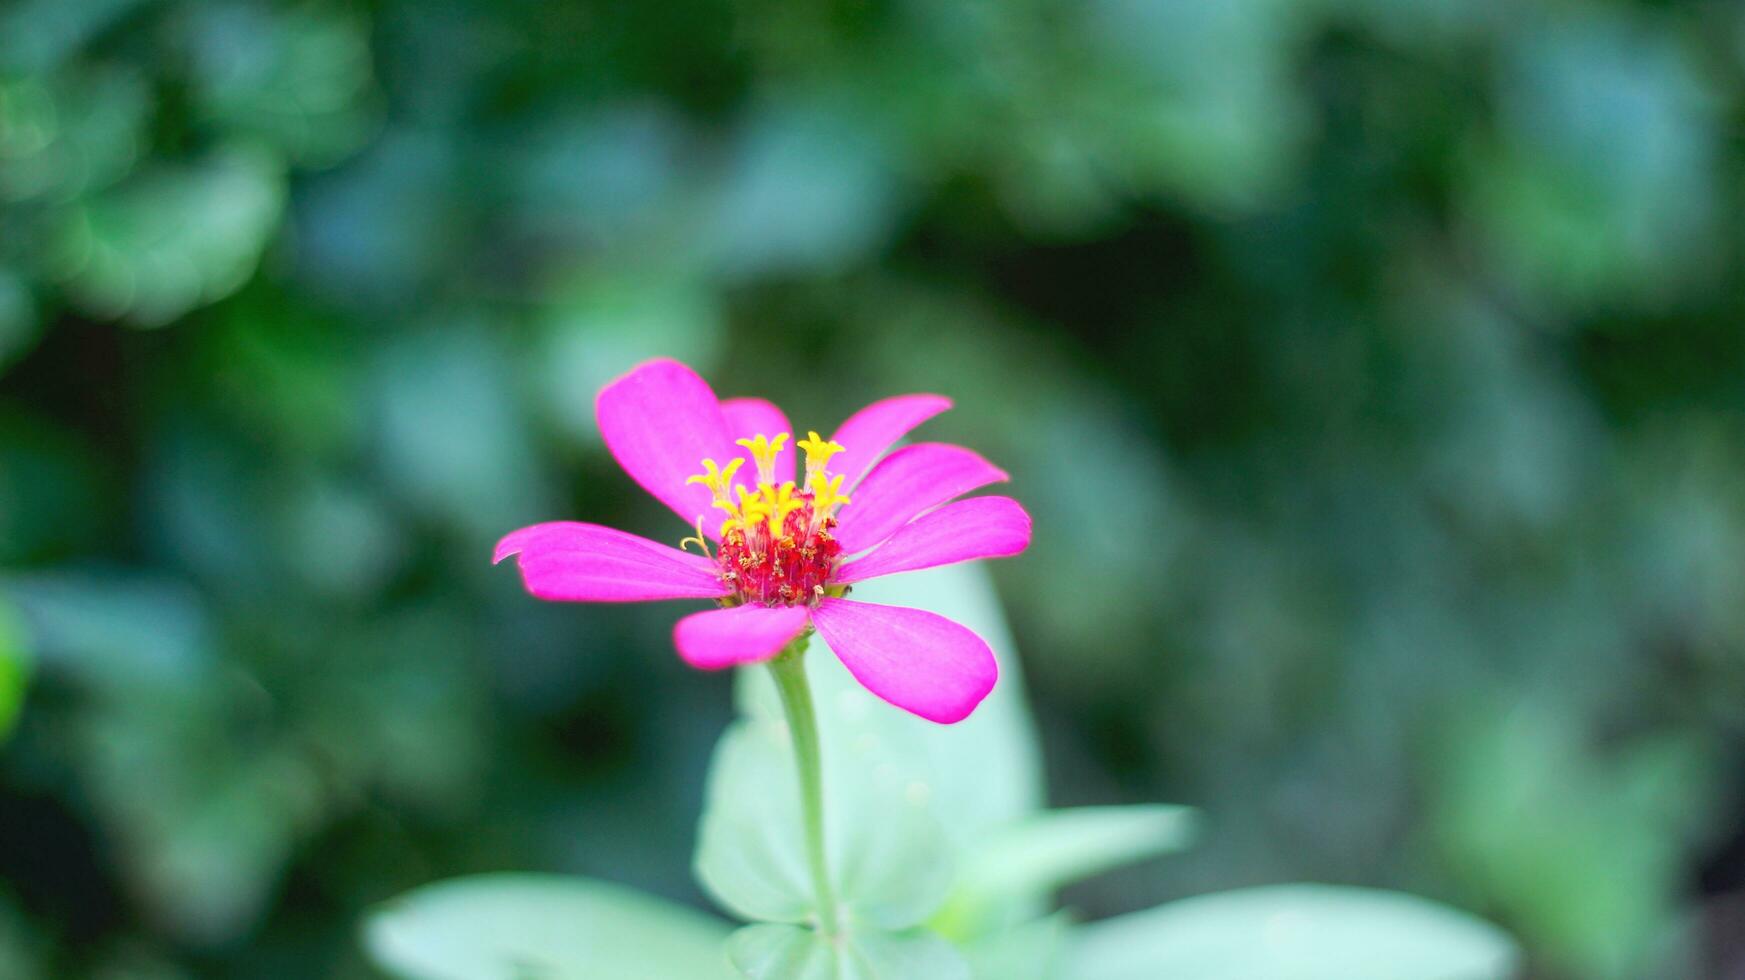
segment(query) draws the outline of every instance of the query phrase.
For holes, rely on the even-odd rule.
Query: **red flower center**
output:
[[[779,535],[772,535],[765,522],[730,527],[723,537],[717,557],[724,582],[734,589],[742,602],[775,605],[811,604],[822,598],[842,548],[830,532],[837,522],[833,516],[815,525],[811,493],[795,494],[804,505],[787,514]]]
[[[734,483],[734,476],[745,460],[737,457],[721,468],[713,459],[702,459],[703,472],[689,479],[710,488],[713,506],[728,515],[720,530],[721,547],[716,557],[724,583],[734,590],[738,602],[771,605],[814,604],[824,596],[841,548],[830,532],[836,525],[835,511],[852,501],[842,490],[844,475],[831,475],[826,464],[844,447],[813,432],[795,444],[806,453],[805,481],[776,481],[777,460],[790,437],[780,432],[773,440],[762,434],[736,442],[747,450],[756,468],[756,493]],[[699,519],[696,543],[707,551]]]

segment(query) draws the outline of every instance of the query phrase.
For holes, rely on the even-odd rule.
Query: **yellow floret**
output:
[[[735,473],[745,460],[736,457],[729,462],[725,468],[720,468],[712,458],[706,458],[701,461],[706,472],[692,476],[687,479],[687,484],[698,483],[705,485],[711,492],[716,506],[730,499],[728,491]]]
[[[836,509],[852,502],[848,495],[841,493],[844,477],[840,474],[830,477],[823,473],[815,473],[810,479],[815,519],[818,524],[833,514]]]
[[[815,476],[825,470],[831,457],[844,450],[845,447],[834,441],[824,441],[816,431],[808,431],[808,439],[799,441],[795,444],[806,453],[806,483],[811,484]]]
[[[749,531],[770,514],[769,506],[761,493],[750,493],[743,487],[738,487],[737,492],[739,497],[738,506],[724,528],[737,524]]]
[[[779,433],[773,440],[760,433],[751,438],[736,440],[736,444],[746,448],[750,452],[758,471],[758,483],[763,484],[773,483],[775,478],[774,466],[776,457],[782,450],[790,437],[788,433]]]
[[[794,497],[796,486],[792,481],[784,482],[778,487],[768,483],[761,484],[760,492],[765,503],[767,524],[772,539],[779,538],[787,516],[794,511],[805,506],[805,501]]]

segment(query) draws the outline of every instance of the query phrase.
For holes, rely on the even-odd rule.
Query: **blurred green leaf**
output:
[[[969,719],[952,726],[939,726],[914,717],[871,696],[821,643],[815,642],[806,664],[820,705],[821,724],[827,735],[837,721],[849,726],[875,726],[884,739],[868,747],[879,764],[908,779],[905,790],[927,800],[957,852],[1042,807],[1043,785],[1040,751],[1028,706],[1022,662],[986,566],[966,564],[888,577],[855,585],[856,600],[925,609],[945,616],[973,630],[989,644],[1001,663],[999,684]],[[761,703],[774,704],[775,694],[766,676],[753,675],[753,686],[767,692]]]
[[[100,689],[153,694],[174,690],[187,691],[203,684],[214,670],[211,628],[198,594],[184,583],[147,576],[72,572],[0,578],[0,589],[22,614],[45,669],[63,671]]]
[[[305,761],[288,752],[213,751],[206,745],[219,720],[194,714],[188,729],[153,728],[153,719],[119,713],[92,725],[82,765],[92,777],[93,789],[117,835],[128,842],[125,867],[140,893],[147,897],[166,930],[186,941],[215,946],[248,933],[265,912],[302,827],[319,811],[321,787]],[[178,756],[204,748],[213,758],[181,763]]]
[[[805,861],[797,783],[792,773],[793,757],[782,727],[774,724],[751,725],[741,721],[728,730],[718,745],[711,766],[707,799],[700,826],[695,868],[700,882],[716,900],[746,919],[785,922],[804,922],[814,913],[814,898]]]
[[[40,337],[44,325],[38,311],[36,301],[25,278],[12,269],[0,264],[0,375],[12,363],[27,353]]]
[[[1073,926],[1066,914],[1058,914],[989,933],[960,945],[976,980],[1060,980],[1063,957],[1075,935]]]
[[[670,231],[674,209],[686,203],[689,134],[684,121],[671,107],[645,101],[563,113],[555,119],[535,121],[527,153],[511,156],[516,172],[511,185],[518,222],[539,238],[617,246]],[[698,367],[679,350],[668,352]]]
[[[33,662],[28,635],[21,619],[16,612],[4,599],[0,599],[0,740],[4,739],[11,731],[23,706]]]
[[[401,128],[386,133],[355,158],[302,186],[296,207],[300,278],[313,295],[371,311],[370,319],[423,308],[405,303],[408,296],[425,295],[445,273],[454,274],[453,264],[460,247],[456,195],[460,160],[453,145],[440,132]]]
[[[148,135],[151,96],[147,77],[124,67],[106,67],[73,75],[7,80],[0,76],[0,202],[61,203],[109,186],[129,174],[140,161]]]
[[[1684,848],[1699,838],[1710,762],[1702,748],[1685,739],[1644,737],[1616,742],[1604,754],[1588,748],[1568,716],[1549,702],[1504,703],[1474,713],[1450,733],[1433,798],[1435,828],[1461,881],[1501,909],[1546,958],[1586,977],[1625,979],[1643,975],[1659,941],[1678,918],[1685,881]]]
[[[579,878],[529,874],[492,874],[452,880],[418,889],[377,908],[364,925],[363,942],[373,960],[402,980],[629,980],[725,980],[733,975],[722,947],[729,934],[725,925],[704,915],[616,885]]]
[[[1166,977],[1220,980],[1510,980],[1518,962],[1513,944],[1496,928],[1457,911],[1403,894],[1333,886],[1288,885],[1248,889],[1188,899],[1085,927],[1072,956],[1067,980],[1155,980]]]
[[[135,9],[145,4],[146,0],[84,0],[75,4],[59,0],[22,0],[0,10],[0,68],[9,71],[39,72],[51,69],[77,51],[79,47]]]
[[[1499,275],[1523,287],[1578,304],[1626,300],[1663,301],[1681,280],[1711,272],[1715,237],[1713,195],[1717,194],[1712,114],[1724,103],[1704,67],[1675,33],[1646,31],[1630,12],[1580,9],[1518,34],[1506,46],[1498,94],[1503,142],[1478,144],[1469,171],[1470,209],[1480,233],[1488,238]]]
[[[1241,0],[1212,4],[1181,0],[1101,0],[1088,6],[1088,34],[1113,70],[1100,71],[1081,91],[1109,110],[1091,116],[1101,127],[1084,135],[1088,150],[1106,159],[1105,168],[1130,182],[1174,192],[1192,202],[1227,207],[1256,208],[1280,190],[1305,139],[1301,96],[1287,76],[1296,23],[1290,4],[1266,0]]]
[[[1185,848],[1194,836],[1196,816],[1191,808],[1161,805],[1117,807],[1090,807],[1042,812],[996,832],[967,852],[951,902],[933,919],[933,927],[951,938],[966,939],[1044,912],[1052,893],[1058,888],[1130,863]]]
[[[807,922],[815,912],[813,891],[804,859],[804,838],[794,760],[786,726],[770,720],[748,719],[736,723],[724,737],[712,767],[696,862],[699,878],[716,898],[746,919],[780,922]],[[825,748],[827,844],[831,870],[843,912],[854,921],[879,929],[902,929],[922,921],[939,906],[952,882],[953,862],[935,817],[900,784],[881,779],[865,755],[847,753],[839,740]],[[859,737],[877,738],[870,730]]]
[[[1739,229],[1741,5],[1457,0],[1092,0],[1088,3],[540,4],[461,0],[10,0],[0,12],[0,564],[37,659],[0,784],[0,858],[47,976],[355,976],[349,923],[377,896],[451,868],[592,867],[680,894],[709,747],[728,723],[721,678],[691,674],[670,655],[670,611],[538,604],[478,555],[517,523],[568,516],[631,528],[655,512],[601,454],[591,403],[602,380],[657,352],[692,361],[723,395],[764,395],[821,424],[888,393],[937,389],[959,405],[916,435],[972,445],[1006,468],[1038,531],[1027,556],[993,566],[1031,665],[1060,799],[1192,798],[1216,814],[1221,833],[1191,859],[1080,885],[1074,901],[1097,911],[1234,882],[1331,878],[1452,889],[1511,924],[1542,969],[1592,980],[1695,976],[1656,940],[1664,932],[1725,971],[1740,819],[1733,746],[1745,724],[1745,474]],[[815,645],[812,678],[842,724],[844,770],[937,825],[959,877],[1042,802],[1040,771],[1003,626],[964,613],[1003,655],[1007,677],[973,720],[941,731],[870,699]],[[983,980],[1043,980],[1062,924],[1024,887],[954,926]],[[1526,724],[1492,713],[1425,752],[1474,691],[1535,703]],[[880,877],[868,851],[856,873],[876,906],[919,908],[931,878]],[[929,604],[957,579],[870,584],[856,596]]]
[[[805,661],[819,711],[831,868],[848,913],[885,930],[915,925],[937,909],[954,880],[954,853],[1034,809],[1038,795],[1035,751],[1010,640],[982,569],[960,565],[858,585],[857,596],[932,609],[976,629],[993,647],[1006,665],[998,687],[969,720],[954,726],[933,725],[879,701],[858,684],[820,642],[814,641]],[[741,670],[738,695],[744,718],[725,736],[715,758],[696,862],[699,875],[719,900],[749,919],[803,922],[811,912],[811,890],[803,862],[798,800],[790,746],[773,684],[762,667]],[[774,792],[745,792],[746,786],[773,787]]]
[[[676,357],[702,372],[718,361],[725,342],[726,324],[718,295],[679,270],[650,272],[640,276],[590,275],[555,290],[551,310],[544,316],[542,342],[530,357],[533,376],[540,382],[554,417],[574,439],[597,445],[599,438],[594,412],[594,395],[608,382],[641,361],[658,356]]]
[[[756,275],[835,270],[879,243],[892,224],[898,201],[894,175],[875,134],[838,111],[821,107],[765,106],[756,111],[744,127],[703,240],[714,263],[728,278],[748,278]]]
[[[280,9],[251,3],[222,2],[196,5],[187,11],[181,26],[197,106],[210,122],[228,133],[262,139],[301,163],[330,165],[356,148],[367,136],[373,116],[367,101],[372,71],[365,24],[323,8]]]
[[[792,925],[757,924],[743,928],[732,935],[729,947],[732,962],[748,980],[971,980],[968,965],[949,944],[925,932],[896,935],[852,935],[831,941],[810,930]]]
[[[107,472],[97,451],[85,438],[39,418],[14,416],[0,411],[0,567],[18,569],[31,562],[80,552],[101,538],[107,513],[108,495]]]
[[[509,361],[500,339],[482,323],[468,320],[416,339],[403,338],[385,349],[376,366],[370,385],[376,402],[379,476],[417,508],[485,541],[556,510],[546,503],[545,471],[511,388]]]
[[[11,980],[37,980],[51,976],[44,966],[46,945],[10,895],[0,894],[0,975]]]
[[[279,160],[261,152],[234,150],[197,165],[159,167],[69,209],[54,229],[51,250],[54,266],[77,304],[92,315],[127,320],[140,326],[160,326],[192,310],[227,296],[247,282],[278,223],[284,203],[285,176]]]

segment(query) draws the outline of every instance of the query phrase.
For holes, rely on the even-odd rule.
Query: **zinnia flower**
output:
[[[681,657],[696,668],[714,669],[769,660],[808,629],[815,629],[858,681],[876,696],[921,717],[947,725],[966,718],[995,685],[999,667],[988,645],[968,628],[931,612],[846,599],[851,585],[878,576],[1022,552],[1029,544],[1031,519],[1013,499],[990,496],[956,499],[1008,476],[968,448],[923,442],[885,453],[916,426],[950,407],[948,398],[912,394],[879,401],[854,414],[826,441],[813,432],[794,442],[785,415],[768,400],[719,400],[701,376],[674,359],[645,362],[600,390],[595,408],[606,447],[630,477],[693,528],[700,555],[596,524],[547,522],[515,531],[498,543],[495,562],[515,554],[528,592],[545,600],[597,602],[711,599],[720,607],[686,616],[675,625],[674,642]],[[795,448],[805,454],[804,474],[796,474]]]

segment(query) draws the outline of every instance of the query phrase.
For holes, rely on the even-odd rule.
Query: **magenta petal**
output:
[[[912,394],[885,399],[866,406],[843,423],[832,438],[845,448],[832,459],[829,468],[832,473],[846,475],[845,488],[851,490],[882,455],[902,437],[927,420],[950,408],[952,403],[947,397],[930,394]]]
[[[688,477],[702,472],[701,459],[711,458],[723,465],[739,452],[733,445],[720,404],[706,382],[690,368],[669,358],[644,362],[600,391],[596,403],[597,419],[605,444],[621,466],[638,484],[680,516],[688,527],[710,512],[711,493],[700,484],[687,484]]]
[[[821,636],[855,678],[871,692],[893,705],[940,724],[953,724],[967,717],[994,687],[998,676],[998,664],[988,645],[972,631],[942,616],[921,610],[826,597],[812,613],[812,622]]]
[[[1026,549],[1031,539],[1031,519],[1017,502],[1007,497],[980,497],[952,502],[901,527],[895,534],[864,557],[843,565],[832,578],[832,582],[851,583],[879,576],[979,559],[1016,555]]]
[[[841,510],[836,534],[844,554],[854,554],[882,541],[919,514],[977,488],[1008,479],[1008,475],[969,449],[945,444],[922,443],[900,449],[875,466],[852,495],[852,502]]]
[[[538,598],[556,601],[618,602],[721,597],[728,593],[714,564],[708,560],[616,529],[576,522],[554,522],[525,527],[506,536],[496,547],[494,562],[519,554],[518,565],[528,591]]]
[[[731,439],[751,438],[761,434],[773,439],[780,433],[790,433],[790,438],[775,460],[776,483],[795,479],[795,438],[787,418],[780,408],[767,400],[750,398],[729,399],[721,403]],[[736,445],[735,449],[744,462],[736,476],[735,483],[754,489],[756,482],[755,463],[746,449]]]
[[[785,645],[805,628],[809,613],[805,606],[769,607],[753,604],[730,608],[709,610],[688,615],[674,626],[674,642],[682,658],[693,667],[711,670],[767,660],[779,653]]]

